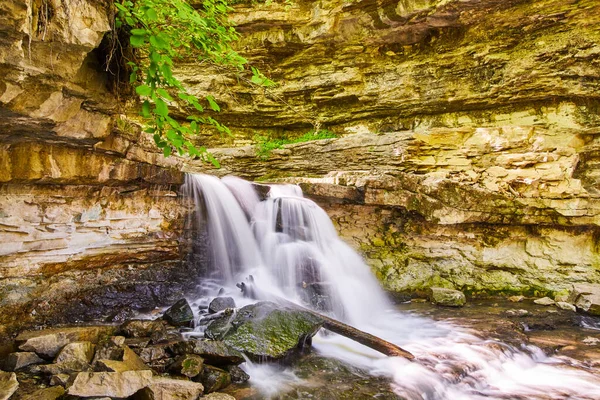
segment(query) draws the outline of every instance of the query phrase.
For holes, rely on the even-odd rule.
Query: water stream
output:
[[[349,246],[339,239],[332,223],[325,212],[312,201],[303,197],[300,188],[294,185],[272,185],[266,199],[261,200],[251,183],[233,177],[219,178],[203,175],[188,175],[184,190],[205,206],[211,252],[211,279],[205,282],[214,297],[218,288],[223,287],[226,293],[235,297],[239,307],[252,301],[241,297],[235,285],[252,275],[258,287],[300,304],[306,304],[307,288],[311,290],[314,307],[356,327],[395,343],[412,352],[418,361],[410,362],[401,358],[387,357],[338,335],[317,335],[312,344],[320,355],[338,359],[367,371],[374,376],[383,376],[390,379],[393,392],[404,399],[600,399],[600,378],[597,371],[566,357],[548,357],[536,346],[517,346],[490,339],[482,339],[472,330],[399,311],[388,299],[362,258]],[[265,398],[278,396],[298,384],[299,378],[291,371],[272,366],[245,363],[253,384],[263,392]],[[262,385],[265,374],[271,376],[267,385]]]

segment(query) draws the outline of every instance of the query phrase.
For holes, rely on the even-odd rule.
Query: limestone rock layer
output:
[[[275,88],[254,90],[205,72],[192,78],[190,65],[180,66],[189,86],[199,93],[228,84],[217,100],[224,106],[222,116],[238,135],[228,142],[214,141],[214,153],[224,166],[218,171],[197,164],[187,165],[188,170],[239,175],[253,180],[302,182],[304,191],[326,208],[344,238],[360,249],[387,288],[394,291],[423,291],[432,285],[474,292],[561,292],[580,282],[600,283],[600,192],[600,125],[598,96],[600,85],[600,4],[596,1],[514,0],[334,1],[238,6],[234,18],[242,35],[238,49],[280,83]],[[329,129],[341,138],[289,145],[273,150],[265,161],[251,141],[256,135],[274,138],[298,135],[314,128]]]

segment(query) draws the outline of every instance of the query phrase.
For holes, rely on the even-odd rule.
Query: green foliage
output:
[[[256,142],[256,156],[262,160],[267,160],[270,156],[273,150],[282,148],[284,145],[289,144],[300,143],[323,139],[337,138],[339,136],[328,130],[324,129],[316,132],[312,130],[299,137],[292,139],[275,139],[265,136],[255,135],[254,139]]]
[[[146,124],[144,131],[153,135],[156,145],[163,150],[164,155],[169,156],[174,149],[180,154],[187,154],[210,161],[218,167],[218,162],[202,147],[198,149],[190,142],[190,137],[199,133],[202,125],[210,125],[222,133],[230,134],[229,129],[210,116],[197,116],[205,110],[201,101],[215,112],[220,112],[220,107],[214,98],[209,95],[202,100],[187,91],[179,79],[173,75],[173,63],[178,59],[192,55],[201,61],[232,68],[240,73],[248,62],[231,48],[231,43],[239,37],[228,21],[227,14],[229,10],[226,0],[203,0],[201,9],[195,10],[184,0],[122,0],[115,3],[117,13],[115,28],[128,30],[130,45],[137,50],[135,59],[127,62],[131,68],[130,83],[135,86],[135,90],[142,100],[141,114]],[[185,123],[175,120],[170,114],[170,106],[174,106],[176,97],[189,114]],[[267,87],[275,84],[256,69],[252,68],[251,82]]]

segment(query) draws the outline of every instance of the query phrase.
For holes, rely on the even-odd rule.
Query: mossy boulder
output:
[[[181,299],[163,313],[163,319],[173,326],[190,326],[194,318],[193,312],[187,300],[185,299]]]
[[[464,306],[466,302],[466,298],[464,294],[460,291],[451,289],[432,287],[430,290],[429,299],[435,304],[443,306],[459,307]]]
[[[316,316],[308,312],[280,306],[271,302],[260,302],[242,308],[235,314],[229,317],[230,328],[219,337],[225,344],[245,354],[252,359],[259,360],[271,359],[272,360],[285,358],[308,343],[322,325],[323,321]]]

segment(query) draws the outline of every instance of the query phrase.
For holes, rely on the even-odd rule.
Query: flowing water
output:
[[[218,178],[202,175],[187,175],[185,191],[205,207],[212,261],[213,286],[207,291],[214,296],[219,288],[224,287],[226,294],[236,296],[237,306],[249,303],[248,299],[241,298],[235,284],[252,275],[257,287],[297,303],[307,300],[307,290],[314,307],[358,328],[397,344],[413,353],[418,361],[387,357],[338,335],[317,335],[312,344],[320,355],[337,359],[367,371],[374,376],[387,377],[391,380],[391,390],[403,399],[600,399],[600,377],[597,370],[566,357],[547,357],[538,347],[509,345],[500,341],[480,338],[472,330],[399,311],[389,302],[369,268],[354,250],[338,238],[335,228],[325,212],[312,201],[303,197],[300,188],[294,185],[272,185],[265,200],[261,200],[251,183],[234,177]],[[300,379],[289,370],[281,371],[280,367],[245,363],[253,384],[263,391],[264,397],[279,397],[299,384]],[[262,385],[264,375],[269,375],[268,385]]]

